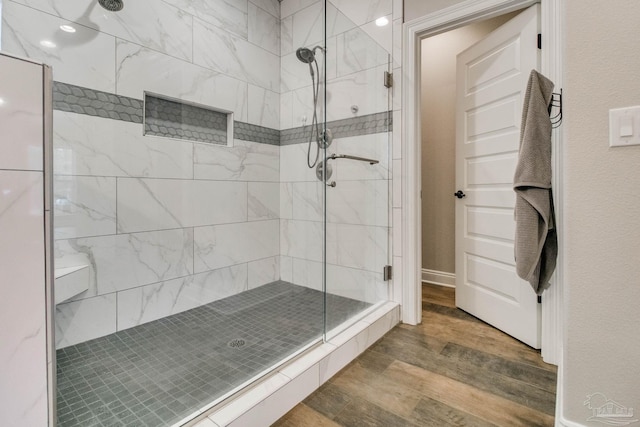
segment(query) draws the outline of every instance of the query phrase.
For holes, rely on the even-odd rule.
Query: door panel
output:
[[[494,294],[494,296],[505,299],[508,303],[517,304],[517,299],[514,293],[515,288],[509,285],[513,282],[515,271],[507,264],[498,262],[494,260],[467,254],[466,261],[467,275],[469,282],[489,293]]]
[[[516,275],[513,249],[515,229],[513,212],[515,200],[512,184],[518,154],[522,105],[530,70],[539,68],[539,53],[537,47],[537,36],[539,28],[539,4],[525,10],[476,44],[458,55],[457,63],[456,170],[457,189],[463,191],[467,196],[456,201],[456,305],[466,311],[535,348],[540,348],[540,308],[535,294],[529,284]]]
[[[520,57],[519,52],[520,38],[517,36],[512,39],[507,40],[501,45],[497,46],[483,55],[475,60],[468,63],[466,77],[465,81],[468,93],[486,89],[487,86],[497,83],[514,75],[519,73]]]
[[[497,132],[514,131],[514,122],[516,118],[512,116],[521,104],[519,97],[511,96],[511,97],[500,99],[494,102],[486,103],[481,107],[476,109],[470,108],[467,112],[466,118],[467,126],[467,143],[473,143],[478,139],[489,137]],[[480,102],[479,99],[474,102]]]
[[[512,166],[515,158],[517,160],[517,153],[510,152],[505,154],[487,155],[483,157],[477,157],[466,161],[466,183],[465,187],[498,185],[509,184],[513,181],[513,173]]]
[[[467,235],[473,238],[484,238],[496,240],[500,239],[506,242],[511,242],[514,232],[514,226],[512,224],[513,212],[508,209],[489,208],[477,207],[467,208]]]
[[[496,150],[500,152],[513,152],[514,150],[518,150],[518,142],[513,140],[513,129],[506,129],[503,131],[497,131],[487,135],[484,135],[480,138],[469,138],[474,140],[474,144],[470,145],[466,145],[463,149],[464,151],[464,155],[471,158],[489,155],[495,152]]]

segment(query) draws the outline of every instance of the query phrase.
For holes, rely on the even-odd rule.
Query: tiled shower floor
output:
[[[282,281],[277,281],[207,305],[57,351],[57,394],[58,426],[115,426],[170,426],[320,337],[323,329],[323,293]],[[363,302],[327,294],[327,321],[329,330],[371,305]]]

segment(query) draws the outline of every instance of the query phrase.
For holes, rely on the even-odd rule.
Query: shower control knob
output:
[[[467,196],[465,194],[463,191],[459,190],[455,193],[454,192],[454,196],[458,198],[459,199],[461,199]]]

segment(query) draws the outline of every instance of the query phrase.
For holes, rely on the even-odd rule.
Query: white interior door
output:
[[[522,105],[530,70],[539,68],[539,54],[537,43],[540,21],[539,5],[533,5],[457,56],[456,169],[456,187],[466,195],[456,201],[456,305],[466,311],[535,348],[540,348],[541,308],[530,285],[516,275],[514,257],[514,214],[515,196],[512,185],[518,154]]]

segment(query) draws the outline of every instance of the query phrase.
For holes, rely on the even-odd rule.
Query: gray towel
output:
[[[516,226],[514,247],[517,274],[530,283],[536,293],[540,295],[549,285],[549,281],[556,265],[557,251],[557,237],[554,222],[554,213],[551,186],[552,171],[551,164],[551,134],[552,128],[549,116],[548,107],[552,99],[553,83],[544,76],[532,69],[530,76],[524,101],[520,140],[520,151],[514,179],[514,190],[516,194],[515,214]]]

